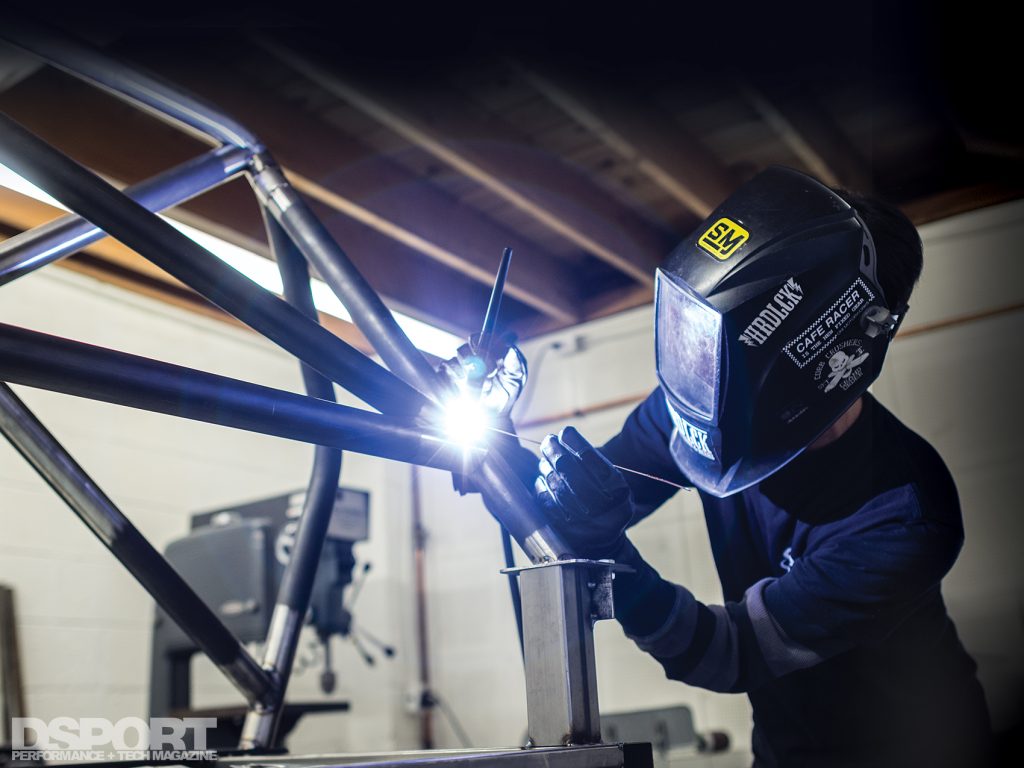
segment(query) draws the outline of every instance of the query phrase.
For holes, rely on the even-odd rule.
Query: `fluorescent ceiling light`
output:
[[[224,262],[268,291],[281,295],[283,289],[276,263],[244,248],[166,216],[161,216],[170,224]],[[444,359],[452,357],[463,340],[459,337],[414,318],[395,312],[394,315],[398,324],[419,349]],[[14,191],[63,210],[68,209],[45,192],[0,163],[0,185]],[[351,316],[326,283],[318,279],[311,279],[311,285],[314,303],[319,311],[351,322]]]

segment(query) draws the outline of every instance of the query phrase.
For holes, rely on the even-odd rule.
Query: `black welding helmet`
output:
[[[782,467],[829,427],[877,378],[889,342],[907,308],[888,306],[877,281],[875,247],[865,224],[846,201],[811,177],[787,168],[770,167],[737,190],[687,239],[672,252],[656,276],[656,348],[658,376],[674,426],[670,445],[676,463],[696,487],[719,498],[745,489]]]

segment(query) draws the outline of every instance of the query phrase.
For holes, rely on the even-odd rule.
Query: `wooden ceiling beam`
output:
[[[828,186],[845,188],[865,194],[871,193],[874,183],[872,170],[858,149],[826,110],[808,93],[775,84],[744,82],[739,85],[742,95],[786,145],[804,164],[812,174]]]
[[[286,174],[296,189],[307,196],[456,271],[486,286],[493,282],[498,258],[488,259],[499,252],[495,249],[476,253],[471,259],[437,243],[438,238],[431,240],[339,194],[290,168],[285,168]],[[537,261],[533,252],[521,248],[517,252],[516,275],[506,283],[507,295],[562,323],[570,324],[579,320],[576,297],[570,294],[571,282],[553,260]],[[433,218],[435,222],[454,227],[465,235],[465,229],[459,230],[457,219],[463,218],[465,207],[458,207],[459,211],[452,217]],[[420,210],[423,215],[430,216],[430,211]]]
[[[651,303],[654,298],[653,290],[646,288],[632,287],[634,288],[622,289],[595,296],[586,303],[586,320],[592,320],[618,313],[643,305]]]
[[[310,81],[505,201],[569,242],[605,262],[641,284],[653,285],[653,268],[660,261],[671,239],[556,158],[543,158],[540,153],[514,150],[530,146],[523,137],[490,119],[484,126],[476,113],[449,89],[425,91],[415,87],[402,91],[400,100],[356,81],[350,76],[343,78],[300,55],[269,40],[261,39],[261,45]]]
[[[522,78],[554,105],[635,168],[636,172],[649,179],[689,211],[703,219],[735,189],[736,182],[729,170],[706,148],[651,101],[619,87],[602,82],[599,88],[585,78],[561,72],[556,75],[541,72],[514,61],[512,65]]]
[[[644,286],[630,285],[605,292],[592,297],[584,303],[585,313],[583,322],[595,320],[653,303],[653,290]],[[521,338],[528,339],[561,330],[565,327],[561,326],[548,319],[538,316],[521,324],[519,330]]]
[[[215,103],[250,126],[286,168],[293,183],[303,193],[391,239],[483,285],[490,286],[501,251],[507,246],[516,251],[516,268],[510,271],[507,295],[560,322],[569,324],[579,319],[578,296],[562,262],[536,244],[472,211],[448,194],[354,138],[338,131],[301,107],[256,84],[243,71],[228,71],[229,62],[219,63],[195,55],[187,59],[163,60],[156,66],[162,74]],[[241,52],[233,64],[239,65]]]

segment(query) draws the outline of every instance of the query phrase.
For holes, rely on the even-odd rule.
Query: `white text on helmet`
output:
[[[740,341],[749,346],[754,347],[760,347],[789,315],[801,300],[804,294],[803,287],[791,276],[775,295],[770,303],[756,316],[739,337]]]

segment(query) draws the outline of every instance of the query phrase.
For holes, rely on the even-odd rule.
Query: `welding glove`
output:
[[[607,558],[616,559],[628,542],[623,532],[632,521],[634,508],[630,490],[622,473],[572,427],[565,427],[558,436],[549,435],[542,441],[538,476],[534,484],[537,497],[545,511],[548,522],[581,557],[597,559]]]
[[[455,357],[441,363],[438,372],[447,388],[454,393],[479,389],[480,401],[496,418],[497,426],[512,432],[510,413],[525,386],[527,378],[527,365],[525,357],[515,344],[515,334],[507,333],[491,340],[488,350],[487,339],[481,339],[481,334],[475,334],[459,348]]]

